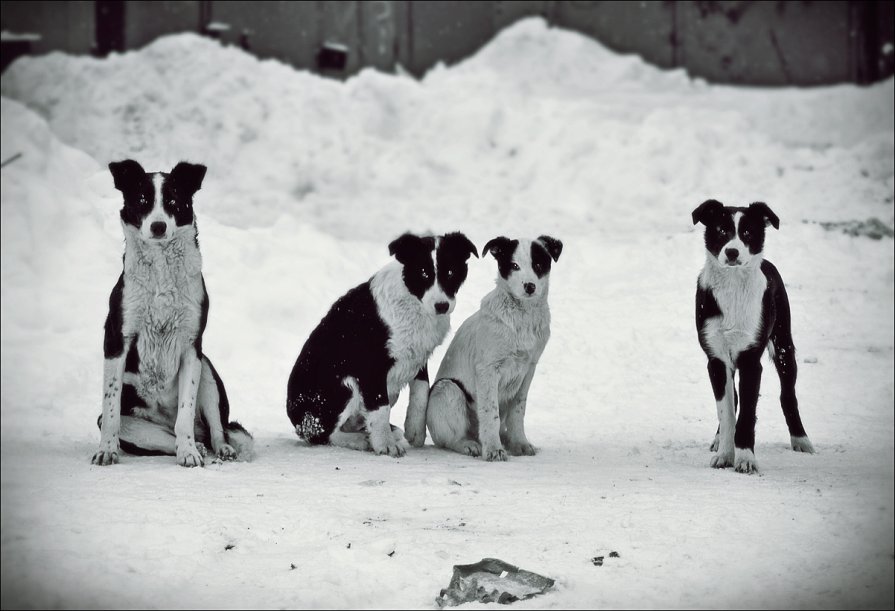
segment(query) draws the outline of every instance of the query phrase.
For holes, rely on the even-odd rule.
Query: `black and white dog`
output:
[[[776,367],[781,383],[781,406],[790,432],[792,450],[813,453],[814,449],[806,434],[800,418],[795,390],[797,363],[791,332],[790,306],[783,281],[776,267],[762,257],[766,225],[779,229],[779,219],[765,203],[757,202],[745,207],[727,207],[715,200],[707,200],[692,212],[692,221],[705,224],[706,263],[698,279],[696,295],[696,325],[700,343],[708,358],[708,371],[717,407],[719,427],[711,449],[717,452],[710,464],[717,469],[732,466],[739,472],[750,473],[757,471],[754,449],[756,413],[762,371],[761,356],[766,348]],[[734,373],[739,370],[739,394],[734,388]],[[737,401],[740,414],[734,424]]]
[[[439,369],[429,397],[427,423],[434,442],[437,446],[473,456],[482,456],[489,461],[507,461],[507,455],[534,455],[537,451],[525,435],[524,424],[528,393],[537,364],[550,336],[550,313],[548,304],[549,280],[552,261],[557,261],[562,251],[562,242],[549,236],[541,236],[537,240],[496,238],[485,244],[483,254],[492,253],[498,264],[497,287],[482,299],[480,309],[463,323],[452,340]]]
[[[442,342],[448,331],[457,293],[467,276],[467,261],[472,254],[478,257],[477,249],[461,232],[435,237],[422,237],[406,233],[389,244],[389,251],[396,259],[339,299],[310,335],[297,359],[288,382],[287,413],[299,436],[313,444],[325,443],[397,457],[405,455],[408,445],[420,446],[424,443],[428,382],[427,361],[434,349]],[[402,388],[410,382],[410,401],[405,422],[406,440],[402,437],[402,431],[389,423],[390,408],[394,405]]]
[[[134,454],[176,455],[178,464],[189,467],[203,466],[204,444],[210,443],[213,452],[221,459],[227,460],[251,453],[252,438],[240,424],[229,421],[229,405],[223,383],[201,347],[210,304],[202,274],[192,199],[207,172],[205,166],[180,162],[168,173],[148,173],[134,160],[110,163],[115,188],[122,192],[124,203],[120,213],[125,239],[123,270],[110,296],[108,317],[105,322],[103,404],[100,420],[101,438],[99,449],[91,461],[99,466],[119,462],[119,448]]]

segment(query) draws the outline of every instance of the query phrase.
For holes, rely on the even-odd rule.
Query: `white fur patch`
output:
[[[721,264],[711,254],[707,252],[706,263],[699,277],[699,285],[705,290],[710,290],[723,315],[707,319],[700,331],[712,356],[723,361],[729,368],[733,368],[740,353],[755,344],[757,333],[762,322],[762,301],[767,285],[767,280],[760,268],[762,259],[760,255],[752,257],[748,264],[732,267]]]
[[[449,315],[437,315],[406,289],[402,274],[402,266],[394,261],[375,274],[369,283],[380,316],[390,330],[390,336],[387,346],[389,354],[395,362],[388,374],[387,385],[390,405],[394,405],[400,392],[416,375],[427,362],[433,351],[444,339],[450,327]]]
[[[137,346],[140,357],[140,374],[134,385],[141,396],[170,406],[176,405],[176,380],[183,352],[195,339],[199,332],[204,291],[201,274],[201,256],[195,242],[195,225],[178,228],[170,240],[163,244],[144,241],[133,227],[123,224],[126,238],[126,247],[124,263],[123,320],[123,333],[126,338],[137,337]]]

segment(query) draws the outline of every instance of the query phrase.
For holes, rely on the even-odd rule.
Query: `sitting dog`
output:
[[[779,229],[779,219],[766,204],[758,202],[745,207],[727,207],[715,200],[707,200],[692,212],[692,221],[705,224],[706,263],[698,279],[696,295],[696,325],[700,344],[708,358],[708,371],[717,407],[719,427],[711,449],[717,452],[710,464],[717,469],[732,466],[739,472],[750,473],[757,471],[754,449],[756,412],[762,369],[760,355],[767,349],[776,367],[781,383],[781,405],[791,437],[792,449],[800,452],[815,453],[800,418],[795,390],[797,364],[791,332],[790,306],[783,281],[776,267],[762,257],[766,225]],[[734,373],[739,370],[739,395],[734,388]],[[738,401],[740,412],[734,428],[734,419]]]
[[[547,302],[551,261],[557,261],[562,251],[562,242],[548,236],[542,236],[535,240],[514,240],[504,237],[495,238],[484,245],[483,256],[490,252],[498,262],[497,287],[483,298],[480,309],[463,323],[453,339],[440,366],[429,396],[427,425],[436,446],[473,456],[484,456],[487,461],[507,461],[507,452],[513,455],[534,455],[537,451],[525,436],[524,421],[528,392],[538,361],[550,336],[550,314]]]
[[[101,429],[100,447],[91,462],[103,466],[119,462],[119,448],[134,454],[175,455],[180,466],[194,467],[203,465],[204,444],[209,444],[217,457],[226,461],[251,452],[253,438],[236,422],[228,423],[229,405],[223,383],[201,347],[210,304],[203,278],[191,197],[200,189],[206,170],[204,166],[181,162],[169,173],[148,173],[134,160],[110,163],[115,188],[122,192],[124,201],[120,214],[125,237],[123,271],[111,294],[105,327],[104,354],[103,410],[98,422]]]
[[[428,392],[427,360],[448,332],[457,292],[467,277],[467,261],[471,255],[479,256],[475,247],[462,233],[450,233],[440,237],[423,237],[405,234],[389,244],[389,251],[396,259],[339,299],[310,335],[297,359],[288,382],[287,413],[298,435],[312,444],[329,444],[398,457],[405,455],[409,442],[419,447],[425,441],[425,417]],[[402,436],[402,431],[389,423],[390,408],[394,405],[402,388],[410,382],[410,401],[405,422],[407,441]]]

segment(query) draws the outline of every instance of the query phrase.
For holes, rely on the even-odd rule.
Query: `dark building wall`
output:
[[[758,85],[812,85],[843,82],[871,82],[893,74],[893,4],[889,2],[737,2],[733,1],[639,2],[562,0],[462,1],[283,2],[163,1],[127,0],[119,46],[130,49],[142,47],[161,35],[183,31],[206,32],[210,22],[227,26],[213,33],[226,44],[239,44],[262,58],[275,58],[301,68],[344,78],[367,66],[389,71],[399,64],[415,75],[422,75],[437,62],[454,63],[475,52],[503,28],[521,18],[538,14],[554,25],[590,35],[618,52],[641,54],[647,61],[665,68],[684,66],[690,74],[716,82]],[[43,39],[31,47],[37,53],[58,49],[74,53],[89,53],[97,36],[94,20],[95,8],[116,4],[85,1],[35,3],[10,1],[2,2],[3,29],[40,33]],[[109,36],[100,27],[99,38]],[[97,45],[102,50],[110,48],[108,44]]]

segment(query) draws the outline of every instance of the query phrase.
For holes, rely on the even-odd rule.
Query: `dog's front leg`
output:
[[[477,373],[476,387],[477,393],[476,401],[479,430],[479,438],[482,448],[481,454],[487,461],[507,461],[507,454],[501,443],[500,436],[500,421],[498,397],[499,371],[497,367],[481,368]]]
[[[106,358],[104,363],[102,420],[101,427],[101,439],[98,451],[93,455],[92,464],[101,465],[109,465],[119,462],[120,442],[119,442],[121,402],[125,356],[129,349],[129,343],[125,343],[123,350],[118,356]]]
[[[718,451],[711,461],[711,467],[722,468],[733,466],[734,462],[735,405],[734,396],[733,369],[720,359],[710,358],[708,365],[708,370],[715,400],[719,422],[718,445]]]
[[[178,377],[178,411],[174,427],[176,439],[175,443],[177,462],[180,466],[191,467],[203,466],[204,462],[195,442],[195,427],[196,405],[197,396],[201,379],[201,362],[191,345],[183,354]]]
[[[524,429],[524,419],[527,403],[527,397],[537,364],[532,364],[528,371],[516,396],[509,405],[506,417],[506,433],[507,441],[505,445],[509,453],[516,456],[521,455],[534,456],[537,450],[527,439]]]
[[[414,447],[423,447],[426,437],[426,425],[429,390],[429,382],[427,365],[424,365],[410,384],[410,397],[405,419],[404,435],[407,441]]]

